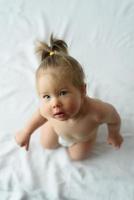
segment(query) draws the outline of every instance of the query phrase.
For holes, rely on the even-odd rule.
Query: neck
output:
[[[87,111],[87,97],[84,97],[81,102],[81,106],[79,111],[74,118],[76,120],[82,118],[86,115]]]

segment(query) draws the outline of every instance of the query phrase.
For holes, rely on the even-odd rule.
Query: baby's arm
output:
[[[17,144],[21,146],[22,148],[24,145],[27,151],[29,147],[29,143],[31,135],[33,132],[47,121],[47,119],[46,119],[40,115],[40,113],[39,108],[33,115],[29,121],[28,121],[26,125],[22,130],[18,131],[15,137]]]
[[[118,148],[120,148],[121,145],[123,141],[123,138],[120,133],[121,120],[119,115],[115,108],[111,105],[107,103],[101,103],[101,110],[102,118],[102,122],[107,124],[108,130],[108,135],[107,142],[112,145]]]

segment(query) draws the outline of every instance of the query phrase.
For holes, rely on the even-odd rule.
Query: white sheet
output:
[[[134,162],[133,158],[134,152],[134,111],[133,107],[134,91],[134,84],[133,80],[134,68],[134,28],[133,24],[134,20],[134,0],[114,0],[110,1],[104,0],[99,1],[95,0],[87,0],[83,1],[75,0],[50,0],[32,0],[28,1],[24,0],[18,0],[14,1],[6,0],[0,0],[0,200],[82,200],[134,200]],[[34,53],[34,44],[37,39],[41,40],[43,39],[47,40],[52,32],[58,37],[65,39],[69,46],[70,54],[80,61],[83,66],[87,76],[88,92],[90,96],[99,98],[111,103],[116,107],[120,114],[122,119],[122,133],[124,137],[124,143],[119,152],[106,144],[106,127],[102,126],[99,131],[97,142],[88,160],[78,162],[71,162],[64,148],[53,151],[44,150],[39,143],[39,130],[36,131],[31,140],[29,153],[17,146],[14,140],[15,132],[24,125],[24,124],[38,105],[38,100],[35,89],[34,77],[34,73],[38,65],[36,57]]]

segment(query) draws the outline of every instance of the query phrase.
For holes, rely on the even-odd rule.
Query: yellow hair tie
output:
[[[54,55],[54,52],[52,50],[49,54],[50,56]]]

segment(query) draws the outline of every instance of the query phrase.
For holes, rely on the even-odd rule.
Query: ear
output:
[[[82,87],[81,85],[81,92],[83,96],[86,96],[86,85],[85,83]]]

